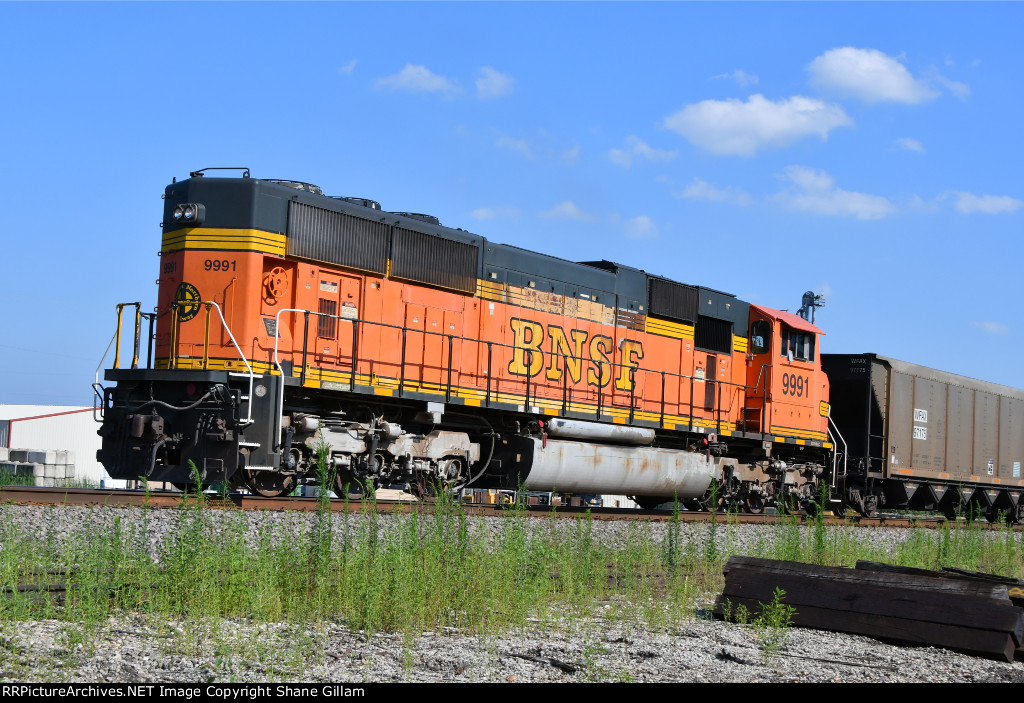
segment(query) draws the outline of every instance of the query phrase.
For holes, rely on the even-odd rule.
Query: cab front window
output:
[[[792,361],[795,360],[813,362],[814,358],[815,334],[792,329],[783,324],[780,336],[780,355]]]

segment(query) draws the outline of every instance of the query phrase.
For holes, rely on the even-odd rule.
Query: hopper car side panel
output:
[[[1023,510],[1024,480],[1018,467],[1024,458],[1024,418],[1018,410],[1024,402],[1023,391],[870,354],[856,355],[824,355],[823,364],[832,381],[834,418],[847,441],[849,454],[848,499],[853,503],[868,501],[874,507],[937,509],[951,515],[971,510],[995,517],[999,510],[1018,520]]]

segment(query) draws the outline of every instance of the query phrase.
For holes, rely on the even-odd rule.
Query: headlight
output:
[[[183,203],[176,206],[173,212],[173,218],[175,222],[193,225],[201,224],[205,218],[205,206],[198,203]]]

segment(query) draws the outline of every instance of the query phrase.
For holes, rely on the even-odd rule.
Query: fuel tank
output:
[[[524,458],[531,462],[525,485],[528,490],[588,493],[698,498],[704,495],[717,471],[716,459],[703,453],[637,446],[622,446],[563,440],[529,438]]]

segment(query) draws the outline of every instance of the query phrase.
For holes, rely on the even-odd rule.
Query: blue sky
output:
[[[0,403],[89,404],[93,372],[114,331],[116,302],[155,303],[163,187],[172,179],[209,166],[248,166],[255,177],[297,179],[319,184],[327,194],[371,197],[390,210],[424,212],[492,239],[574,260],[606,258],[794,312],[805,289],[825,294],[828,305],[817,313],[825,352],[874,352],[1020,388],[1024,386],[1019,350],[1024,344],[1017,294],[1023,279],[1020,238],[1024,216],[1022,97],[1023,53],[1014,47],[1024,20],[1023,4],[663,3],[110,4],[0,3],[2,92],[0,192],[6,194],[2,233],[6,296],[0,311]]]

